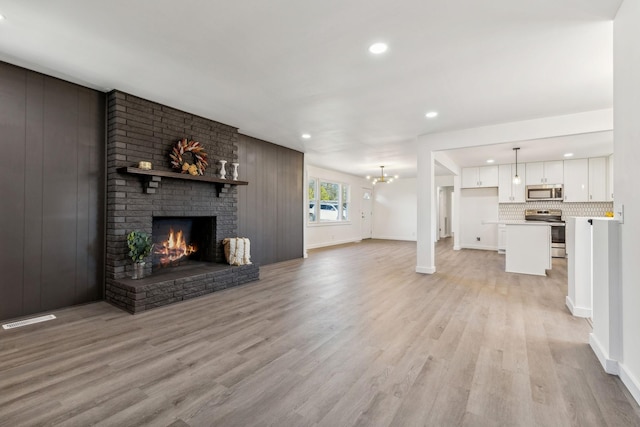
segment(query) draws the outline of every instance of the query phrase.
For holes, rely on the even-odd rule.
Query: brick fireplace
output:
[[[183,179],[171,169],[168,155],[175,142],[184,137],[198,141],[204,146],[209,158],[209,166],[205,171],[205,177],[216,177],[218,159],[231,163],[238,160],[238,129],[118,91],[112,91],[108,97],[107,173],[107,207],[105,299],[133,314],[156,307],[173,303],[258,279],[259,273],[257,264],[233,267],[225,264],[221,239],[237,236],[237,190],[236,185]],[[195,234],[209,234],[214,243],[200,253],[206,253],[195,266],[184,263],[167,266],[174,268],[162,269],[147,261],[146,272],[148,276],[141,280],[131,280],[132,262],[127,256],[126,235],[133,230],[146,231],[157,243],[167,236],[154,236],[154,219],[191,220],[210,229]],[[160,176],[123,173],[123,168],[137,165],[141,161],[149,161]]]

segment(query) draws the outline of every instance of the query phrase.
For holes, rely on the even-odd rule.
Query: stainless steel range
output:
[[[552,257],[559,258],[566,258],[565,226],[565,223],[562,219],[562,211],[559,209],[537,210],[527,209],[529,210],[525,210],[525,221],[547,222],[551,227],[551,249]]]

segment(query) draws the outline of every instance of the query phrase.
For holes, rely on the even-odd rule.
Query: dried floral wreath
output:
[[[180,170],[181,173],[188,173],[192,175],[204,175],[205,170],[208,165],[208,156],[202,145],[198,142],[192,140],[188,141],[185,137],[177,142],[170,152],[171,165],[175,169]],[[192,159],[193,157],[192,163],[187,162],[184,157],[185,153],[191,153]]]

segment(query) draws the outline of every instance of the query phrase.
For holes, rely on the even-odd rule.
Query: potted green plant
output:
[[[145,263],[144,259],[151,253],[153,246],[150,236],[144,232],[135,230],[129,233],[127,237],[127,242],[129,249],[128,255],[130,256],[134,263],[134,268],[132,278],[135,279],[140,279],[144,277],[144,269]]]

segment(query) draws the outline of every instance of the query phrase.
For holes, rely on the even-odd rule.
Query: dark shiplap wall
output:
[[[251,258],[262,265],[303,257],[303,153],[240,134],[238,142],[239,165],[239,179],[248,181],[250,185],[238,187],[238,234],[251,239]]]
[[[103,291],[105,94],[0,62],[0,211],[0,319],[6,319],[100,299]]]

